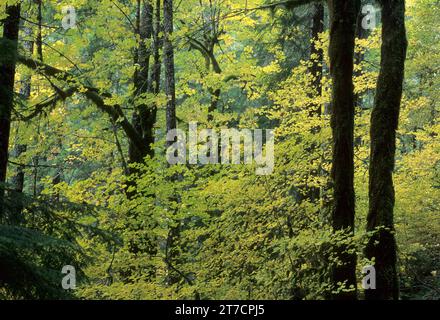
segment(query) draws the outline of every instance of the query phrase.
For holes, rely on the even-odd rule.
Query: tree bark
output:
[[[332,92],[332,106],[331,123],[333,139],[332,171],[331,173],[333,192],[332,226],[335,231],[346,231],[350,236],[354,232],[355,198],[353,182],[354,178],[353,144],[354,126],[354,116],[353,65],[356,19],[360,1],[346,0],[329,0],[330,24],[330,45],[329,49],[330,63],[330,71],[333,83]],[[344,282],[346,288],[352,287],[352,291],[333,294],[333,299],[356,299],[356,255],[347,252],[347,248],[337,245],[336,255],[341,264],[334,265],[332,269],[332,280],[334,287]]]
[[[404,67],[406,56],[407,45],[405,25],[405,0],[380,0],[382,11],[382,31],[381,66],[378,79],[374,106],[371,117],[371,126],[370,130],[371,146],[369,176],[369,211],[367,219],[367,231],[375,232],[366,246],[366,256],[370,259],[375,259],[376,279],[376,290],[365,290],[366,299],[399,299],[398,276],[396,265],[396,244],[394,233],[393,213],[395,198],[392,174],[395,162],[396,136],[404,76]]]
[[[134,79],[135,90],[134,94],[135,110],[133,115],[132,124],[141,137],[142,145],[138,146],[133,140],[129,140],[129,163],[143,163],[146,156],[154,157],[154,151],[153,145],[154,141],[154,125],[156,121],[156,112],[157,108],[154,103],[138,102],[137,99],[145,99],[147,94],[152,94],[159,90],[160,73],[160,69],[157,65],[160,58],[158,39],[160,22],[156,22],[156,29],[153,31],[153,9],[152,0],[145,0],[141,8],[141,1],[138,1],[137,26],[138,30],[136,30],[140,37],[139,45],[135,52],[135,63],[139,64],[139,69],[135,72]],[[138,226],[133,226],[129,223],[128,229],[138,232],[138,237],[129,241],[129,251],[134,254],[148,254],[149,258],[157,255],[157,239],[150,235],[151,230],[142,227],[141,231]],[[128,186],[126,194],[129,199],[133,199],[137,193],[135,180],[127,180],[127,186]],[[142,270],[148,278],[152,279],[155,274],[155,268],[152,264]],[[150,74],[150,61],[152,53],[150,42],[154,32],[154,64]],[[129,212],[130,220],[139,220],[140,218],[138,214],[134,212]],[[130,167],[128,169],[130,175],[139,173],[139,169]],[[159,6],[156,10],[156,20],[157,18],[157,10],[160,10],[160,1]],[[153,225],[150,229],[154,229]]]
[[[14,84],[17,53],[17,48],[19,28],[20,18],[20,4],[6,7],[6,17],[3,22],[3,37],[1,43],[0,51],[3,56],[0,62],[0,149],[0,222],[4,221],[5,217],[4,198],[5,187],[8,159],[8,154],[11,119],[11,112],[13,107],[14,91]]]
[[[138,30],[136,30],[140,38],[139,46],[135,52],[135,63],[139,64],[139,70],[135,71],[134,82],[135,89],[134,94],[135,110],[133,115],[132,124],[142,137],[142,146],[136,146],[132,140],[129,144],[129,163],[142,163],[147,154],[152,157],[154,152],[152,146],[154,139],[153,127],[156,119],[156,112],[154,108],[145,103],[138,103],[136,99],[145,99],[146,94],[150,92],[151,82],[149,75],[151,52],[151,47],[148,42],[152,38],[153,24],[153,7],[150,0],[146,0],[138,10],[137,23]],[[137,6],[141,6],[139,0]]]
[[[162,32],[161,21],[161,0],[156,0],[155,11],[155,20],[153,32],[153,57],[154,61],[153,66],[151,78],[153,80],[149,83],[151,84],[150,92],[157,95],[160,91],[161,62],[160,51],[162,47],[162,40],[160,34]],[[157,107],[158,106],[154,106],[156,111]]]
[[[166,115],[166,126],[167,132],[177,128],[176,113],[175,80],[174,51],[172,43],[173,23],[173,0],[163,0],[163,7],[164,35],[164,51],[165,85],[165,92],[167,96]],[[173,263],[177,260],[177,252],[173,249],[179,241],[180,235],[180,227],[181,221],[175,218],[176,226],[169,226],[169,231],[166,240],[166,244],[165,261],[167,265],[168,272],[166,282],[169,285],[177,283],[181,275],[180,271],[176,273],[176,268]],[[173,202],[180,202],[179,195],[173,194],[168,201]],[[170,177],[170,181],[173,182],[182,178],[180,174]],[[168,146],[174,142],[172,141],[167,141]],[[177,209],[172,209],[176,215]]]
[[[24,172],[24,165],[18,165],[15,173],[11,179],[11,183],[16,194],[15,209],[15,220],[20,221],[21,214],[23,209],[23,205],[21,197],[23,193],[25,177]],[[23,99],[28,100],[30,96],[31,92],[31,75],[24,75],[20,80],[21,83],[20,88],[20,94]],[[28,52],[30,56],[33,54],[34,42],[30,39],[32,36],[32,29],[27,26],[23,26],[23,32],[25,39],[23,39],[23,46],[26,52]],[[27,151],[27,144],[16,143],[14,146],[13,155],[16,159]],[[17,136],[19,131],[17,126]]]
[[[24,170],[23,166],[18,166],[15,174],[12,178],[12,184],[16,192],[21,193],[23,192],[24,184]],[[31,77],[26,75],[21,78],[20,94],[23,99],[29,99],[31,91]],[[27,145],[18,143],[14,147],[14,157],[19,157],[24,153],[25,153],[27,149]],[[25,40],[23,46],[26,51],[30,54],[32,54],[34,45],[32,40]],[[26,37],[31,37],[31,29],[28,27],[24,27],[24,33]]]
[[[174,54],[173,46],[171,37],[173,32],[173,0],[163,0],[163,10],[164,32],[164,51],[165,85],[165,94],[167,95],[166,114],[166,127],[167,131],[169,131],[176,128],[176,107],[175,84],[175,77]]]
[[[38,28],[36,40],[37,52],[37,56],[40,61],[43,62],[43,56],[42,43],[43,45],[42,36],[42,0],[37,0],[38,10],[37,18]]]

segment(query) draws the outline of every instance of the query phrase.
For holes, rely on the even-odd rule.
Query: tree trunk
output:
[[[150,92],[157,95],[160,90],[160,85],[161,63],[160,50],[162,46],[162,41],[160,35],[162,31],[161,24],[161,0],[156,0],[155,15],[155,20],[153,34],[153,58],[154,60],[152,72],[150,86],[151,84]],[[155,104],[154,108],[157,109],[157,107]]]
[[[24,168],[22,165],[18,165],[15,175],[11,179],[14,190],[19,193],[22,193],[24,188]],[[24,99],[28,99],[30,97],[31,87],[31,80],[30,76],[24,76],[21,80],[20,94]],[[27,151],[27,145],[18,143],[14,147],[13,155],[17,158]],[[24,46],[28,51],[32,52],[33,45],[33,41],[25,41]],[[28,33],[25,31],[26,35]]]
[[[376,231],[370,239],[366,248],[366,256],[370,259],[375,258],[376,280],[376,290],[366,290],[366,299],[399,299],[398,277],[396,263],[396,242],[394,236],[393,212],[395,199],[392,175],[394,168],[396,144],[396,136],[402,91],[407,44],[405,26],[405,0],[381,0],[380,4],[382,8],[382,32],[381,67],[378,79],[374,108],[372,112],[370,133],[371,139],[371,147],[369,177],[369,211],[367,219],[367,231]]]
[[[173,30],[173,0],[164,0],[163,4],[164,32],[164,50],[165,84],[165,92],[167,96],[166,115],[166,126],[167,132],[177,128],[176,115],[175,86],[174,52],[171,38]],[[180,273],[176,274],[176,270],[174,263],[177,259],[177,252],[173,249],[176,245],[180,237],[180,220],[176,220],[176,226],[169,226],[169,230],[166,243],[165,261],[167,265],[168,271],[166,282],[169,285],[177,283],[180,277]],[[170,202],[180,202],[179,196],[174,194],[169,198]],[[181,179],[181,175],[177,175],[170,178],[171,182]],[[172,141],[167,141],[168,145],[172,144]],[[173,209],[175,214],[177,209]]]
[[[11,183],[13,187],[16,194],[15,197],[17,198],[15,202],[15,221],[21,221],[21,215],[23,208],[22,197],[24,186],[25,175],[24,174],[24,165],[17,165],[16,171],[14,175],[11,179]],[[25,74],[20,80],[21,83],[20,88],[20,94],[23,99],[28,100],[30,96],[31,92],[31,76]],[[25,50],[31,55],[33,54],[34,43],[32,40],[26,39],[32,37],[32,29],[27,26],[23,26],[23,33],[25,38],[23,41],[23,46]],[[13,155],[16,159],[27,151],[27,144],[16,143],[14,146]],[[17,137],[19,132],[18,127],[17,128]]]
[[[156,72],[157,65],[156,56],[158,49],[153,38],[153,44],[148,44],[148,49],[146,41],[143,41],[143,47],[142,49],[145,53],[140,56],[141,65],[145,66],[145,71],[141,73],[143,85],[140,92],[144,93],[153,94],[153,83],[161,75]],[[156,121],[156,117],[157,109],[154,103],[150,103],[148,104],[142,104],[140,108],[142,135],[144,142],[147,147],[146,153],[152,158],[154,155],[154,149],[152,146],[154,142],[154,125]],[[154,31],[153,26],[153,7],[152,0],[145,1],[144,7],[143,22],[146,25],[141,27],[142,38],[151,40]],[[150,77],[148,73],[150,62],[150,58],[152,54],[152,47],[154,47],[154,62]]]
[[[37,56],[40,61],[43,62],[43,56],[42,43],[43,45],[42,36],[42,0],[37,0],[38,8],[37,20],[38,28],[36,40],[37,52]]]
[[[135,88],[134,95],[135,110],[133,115],[132,124],[142,138],[142,145],[138,145],[134,141],[130,140],[129,145],[129,163],[141,163],[147,155],[153,156],[152,152],[153,150],[151,146],[154,141],[153,128],[155,121],[155,113],[144,103],[138,103],[136,99],[145,99],[145,95],[149,92],[150,85],[149,70],[151,51],[149,44],[147,46],[147,41],[151,40],[153,23],[152,19],[153,8],[150,0],[144,2],[142,6],[140,1],[138,1],[137,17],[137,21],[136,25],[138,29],[136,32],[140,38],[139,45],[135,53],[134,62],[139,65],[139,69],[135,72],[134,79],[134,84]],[[132,169],[129,169],[130,173],[134,173]]]
[[[6,17],[3,22],[3,37],[0,49],[2,56],[0,63],[0,150],[0,223],[5,219],[4,196],[4,185],[6,178],[8,159],[8,152],[12,109],[14,96],[14,83],[17,54],[17,49],[20,15],[20,4],[6,7]]]
[[[164,34],[164,57],[165,79],[165,94],[167,95],[166,114],[166,130],[169,131],[176,128],[176,108],[175,85],[175,78],[174,55],[173,47],[171,38],[173,31],[173,0],[164,0],[163,5]]]
[[[218,88],[214,90],[210,89],[211,95],[211,101],[210,105],[208,109],[208,120],[209,122],[213,120],[213,112],[217,110],[217,108],[221,93],[221,90],[222,89]],[[215,41],[211,46],[209,50],[210,63],[212,64],[213,70],[216,74],[221,74],[222,70],[214,54],[214,49]]]
[[[353,71],[353,63],[356,19],[360,1],[346,0],[329,0],[330,24],[330,45],[329,49],[330,63],[330,71],[333,83],[332,94],[332,106],[331,123],[333,138],[332,170],[331,174],[333,191],[332,227],[336,231],[344,231],[351,235],[354,230],[355,204],[355,198],[353,182],[354,178],[353,144],[354,126],[354,114]],[[334,294],[333,299],[356,299],[356,255],[347,252],[347,247],[338,246],[336,250],[336,256],[341,263],[332,267],[332,281],[335,287],[340,283],[345,283],[345,288],[351,288],[351,291]]]
[[[151,46],[148,42],[151,38],[153,34],[153,9],[152,0],[145,0],[141,7],[141,1],[137,2],[138,6],[137,13],[136,32],[140,37],[139,45],[135,52],[135,63],[139,64],[139,69],[135,72],[134,79],[135,90],[134,95],[135,110],[133,115],[132,124],[141,137],[141,146],[131,139],[129,142],[129,163],[143,163],[146,156],[154,157],[154,150],[152,146],[154,142],[154,126],[156,119],[156,106],[139,100],[146,98],[146,95],[152,93],[153,89],[158,88],[158,84],[153,85],[153,81],[158,82],[160,78],[160,67],[157,68],[159,52],[158,44],[155,45],[155,60],[150,79],[150,60],[152,52]],[[133,226],[129,224],[129,228],[143,235],[129,241],[129,251],[134,254],[147,254],[151,257],[157,255],[157,239],[149,235],[152,230],[143,228],[141,231],[138,226]],[[127,185],[129,188],[126,193],[129,199],[133,199],[137,193],[135,180],[128,180]],[[143,271],[149,278],[153,278],[155,273],[155,266],[147,266]],[[128,169],[130,175],[139,173],[139,169],[130,167]],[[139,220],[138,214],[131,212],[130,215],[131,220]],[[157,30],[155,30],[155,37],[158,38]]]

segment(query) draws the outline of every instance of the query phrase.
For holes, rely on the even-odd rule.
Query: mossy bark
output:
[[[399,299],[398,276],[396,265],[397,255],[397,248],[394,233],[393,213],[395,200],[395,195],[392,174],[394,169],[396,145],[396,133],[398,122],[404,75],[404,65],[406,57],[407,43],[405,25],[405,0],[381,0],[380,4],[382,9],[382,32],[381,67],[378,79],[374,108],[372,112],[370,133],[371,139],[371,147],[369,177],[369,211],[367,219],[367,231],[375,232],[367,244],[366,251],[367,258],[375,260],[376,278],[376,290],[368,289],[365,293],[366,299]]]
[[[354,125],[354,97],[353,78],[355,34],[357,14],[359,9],[359,1],[347,0],[329,0],[330,26],[330,45],[329,49],[330,63],[330,71],[332,79],[332,107],[331,122],[333,142],[332,169],[331,173],[333,192],[332,226],[335,231],[343,231],[351,235],[354,230],[355,204],[354,184],[354,152],[353,147]],[[357,295],[356,286],[356,254],[348,252],[346,246],[336,244],[336,256],[339,262],[332,265],[332,282],[335,287],[345,283],[345,288],[352,288],[332,295],[334,299],[356,299]]]
[[[9,141],[11,122],[11,113],[13,108],[14,94],[14,84],[17,54],[17,48],[19,28],[20,18],[20,4],[6,7],[6,13],[7,17],[3,20],[3,36],[0,45],[0,53],[1,57],[0,66],[0,222],[5,219],[4,204],[4,198],[6,177],[8,161]]]

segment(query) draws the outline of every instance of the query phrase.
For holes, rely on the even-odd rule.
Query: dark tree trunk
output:
[[[22,197],[24,186],[25,177],[23,165],[17,165],[16,171],[11,179],[11,183],[13,187],[16,194],[15,209],[15,213],[16,221],[20,221],[21,214],[23,209]],[[32,30],[29,26],[24,26],[23,29],[24,38],[23,42],[23,46],[25,50],[29,55],[33,55],[34,42],[30,39],[32,36]],[[30,96],[31,92],[31,76],[25,74],[20,80],[21,83],[20,88],[20,94],[23,99],[28,100]],[[13,155],[16,159],[27,151],[27,144],[16,143],[14,146]],[[17,136],[19,132],[17,127]]]
[[[154,141],[153,127],[156,119],[156,112],[144,103],[137,102],[138,99],[145,99],[150,87],[150,82],[149,75],[151,51],[150,46],[146,43],[151,39],[153,24],[153,8],[150,0],[144,2],[142,6],[140,1],[138,1],[137,21],[136,25],[138,29],[136,31],[140,38],[139,46],[135,52],[135,57],[134,62],[139,65],[139,70],[135,71],[134,80],[135,89],[134,94],[135,111],[133,115],[132,124],[138,133],[142,138],[142,144],[140,145],[131,140],[129,143],[129,163],[142,163],[146,155],[153,156],[153,151],[152,144]],[[130,173],[134,173],[132,169],[129,169]]]
[[[17,48],[20,17],[20,4],[6,7],[6,17],[3,22],[3,37],[0,46],[1,59],[0,64],[0,222],[5,219],[4,204],[4,185],[6,178],[8,159],[8,151],[11,120],[11,113],[13,105],[14,93],[14,83],[17,54]]]
[[[210,123],[214,118],[213,117],[213,112],[218,109],[217,108],[221,93],[221,89],[219,88],[218,88],[214,90],[210,90],[211,96],[211,100],[210,104],[208,108],[208,114],[207,119]]]
[[[16,192],[21,193],[23,192],[24,184],[24,167],[21,165],[19,165],[16,170],[15,174],[12,178],[12,184]],[[21,80],[20,94],[22,98],[27,100],[30,96],[31,90],[31,76],[23,76]],[[20,157],[24,153],[25,153],[27,149],[27,145],[18,143],[14,147],[14,151],[13,153],[16,158]],[[24,46],[25,50],[32,54],[33,50],[33,41],[24,41]],[[24,32],[26,37],[31,36],[31,32],[30,28],[24,28]]]
[[[151,40],[153,35],[153,44],[148,44],[148,49],[145,40],[143,43],[143,49],[145,53],[141,55],[141,65],[145,65],[145,71],[141,73],[143,85],[140,92],[152,95],[154,92],[155,81],[157,81],[160,76],[160,68],[158,71],[157,69],[159,49],[155,39],[159,35],[153,34],[157,32],[153,29],[153,22],[154,10],[152,0],[148,0],[144,5],[144,17],[143,21],[146,25],[141,27],[141,31],[146,39]],[[143,139],[146,146],[147,146],[146,155],[153,157],[154,153],[153,142],[154,144],[154,127],[156,120],[157,109],[154,103],[147,104],[142,104],[140,109],[142,132]],[[150,78],[148,72],[150,68],[150,58],[153,52],[153,63]]]
[[[211,95],[211,101],[210,105],[208,109],[208,121],[212,121],[213,119],[213,112],[218,109],[217,108],[221,93],[221,90],[222,89],[218,88],[214,90],[210,89]],[[213,43],[210,48],[209,51],[209,56],[211,65],[212,63],[213,71],[217,74],[221,74],[222,70],[214,54],[214,47],[215,43]]]
[[[154,125],[156,121],[156,106],[138,100],[143,100],[147,98],[147,94],[152,94],[154,90],[159,89],[160,70],[157,66],[159,57],[159,48],[156,40],[153,39],[155,43],[154,54],[154,63],[150,78],[150,61],[152,53],[151,46],[148,42],[153,37],[153,9],[152,0],[145,0],[141,7],[141,1],[138,1],[136,32],[140,37],[140,42],[135,54],[135,63],[139,64],[139,69],[135,72],[134,79],[135,90],[134,94],[135,110],[133,115],[132,124],[135,129],[141,137],[141,146],[131,139],[129,143],[129,163],[143,163],[146,156],[154,157],[154,151],[153,146],[154,140]],[[129,224],[129,228],[137,232],[139,237],[129,241],[129,251],[134,254],[147,254],[151,257],[157,255],[157,240],[150,235],[151,229],[143,227],[140,231],[138,226],[133,226]],[[129,189],[126,193],[130,200],[136,196],[136,180],[130,180],[126,182]],[[155,266],[147,266],[143,271],[149,278],[153,278],[155,273]],[[138,168],[129,167],[128,171],[131,176],[139,172]],[[129,214],[131,219],[136,221],[140,219],[138,214],[132,212]],[[154,37],[158,39],[157,21]],[[156,9],[156,19],[157,17],[157,7]]]
[[[11,179],[11,183],[13,186],[14,190],[18,193],[23,193],[24,185],[24,166],[20,164],[21,165],[17,165],[17,168],[15,174]],[[26,152],[27,148],[27,145],[21,144],[17,144],[14,146],[13,155],[15,157],[19,157]]]
[[[176,128],[176,108],[175,85],[175,78],[174,55],[173,45],[171,39],[173,31],[173,0],[163,0],[163,10],[164,32],[164,51],[165,85],[165,94],[167,95],[166,114],[166,130],[169,131]]]
[[[396,136],[402,91],[407,44],[405,26],[405,0],[381,0],[380,4],[382,8],[382,32],[381,67],[378,79],[374,108],[372,112],[370,133],[371,139],[371,147],[369,177],[369,211],[367,219],[367,231],[376,231],[368,243],[366,249],[366,256],[370,259],[375,258],[376,280],[376,290],[366,290],[366,299],[399,299],[398,277],[396,263],[396,243],[394,235],[393,211],[395,199],[392,175],[394,168],[396,144]]]
[[[359,1],[347,0],[329,0],[330,24],[330,45],[329,49],[330,63],[330,71],[333,83],[332,94],[332,106],[331,123],[333,138],[332,170],[331,174],[333,190],[332,226],[335,231],[343,230],[350,234],[354,232],[355,198],[353,182],[354,178],[353,144],[354,126],[354,114],[353,71],[353,63],[356,19],[359,7]],[[353,286],[352,291],[334,294],[334,299],[356,299],[357,294],[356,287],[356,255],[348,253],[346,247],[339,246],[336,250],[337,258],[342,263],[332,267],[332,281],[335,286],[339,283],[345,283],[347,288]]]
[[[173,28],[173,0],[164,0],[163,5],[164,35],[164,51],[165,85],[165,92],[167,96],[166,115],[166,126],[167,132],[171,130],[176,129],[177,125],[176,118],[175,83],[174,51],[171,39]],[[166,246],[165,261],[168,267],[167,284],[170,285],[177,283],[180,277],[180,273],[176,274],[176,270],[174,263],[177,259],[177,251],[174,249],[180,238],[180,221],[176,220],[176,226],[170,226],[168,235],[166,241]],[[173,194],[169,200],[172,202],[180,202],[178,195]],[[171,183],[181,178],[180,174],[170,178]],[[169,145],[173,143],[171,140],[166,143]]]
[[[43,61],[43,57],[42,44],[43,44],[42,37],[42,0],[37,0],[38,7],[38,11],[37,18],[38,28],[36,40],[37,52],[38,59],[41,61]]]
[[[160,91],[161,62],[160,51],[162,47],[162,40],[159,34],[162,32],[161,23],[161,0],[156,0],[155,11],[155,20],[153,34],[153,58],[154,60],[152,72],[150,86],[150,92],[157,95]],[[154,105],[154,110],[156,110],[158,106]]]

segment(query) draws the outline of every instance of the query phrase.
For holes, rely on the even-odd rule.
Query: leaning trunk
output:
[[[398,299],[399,294],[398,283],[398,277],[396,265],[396,244],[394,233],[393,212],[395,199],[392,175],[395,161],[396,136],[402,91],[407,44],[405,26],[405,0],[380,0],[382,11],[382,32],[381,67],[377,84],[375,103],[372,113],[370,134],[371,138],[371,147],[369,177],[369,211],[367,219],[367,231],[374,232],[366,247],[366,256],[370,259],[374,258],[376,273],[376,290],[366,290],[366,299]]]

